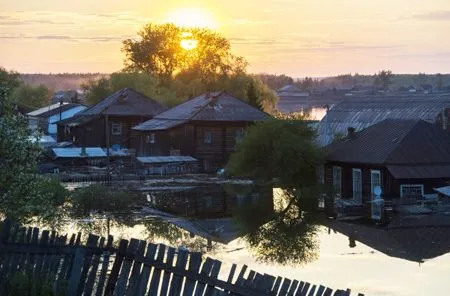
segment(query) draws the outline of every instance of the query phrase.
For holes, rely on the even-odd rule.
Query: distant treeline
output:
[[[20,78],[24,83],[35,86],[44,85],[48,88],[53,91],[64,90],[74,90],[81,89],[83,83],[87,83],[88,81],[97,80],[101,78],[105,78],[109,77],[109,74],[101,73],[70,73],[48,74],[39,74],[20,74]]]
[[[288,84],[295,84],[306,90],[311,87],[328,88],[348,88],[366,86],[366,87],[375,85],[375,75],[361,75],[357,74],[345,74],[332,77],[322,78],[304,77],[306,78],[294,78],[286,75],[258,74],[262,81],[268,85],[271,89],[276,90]],[[90,81],[95,81],[101,78],[108,78],[110,74],[104,73],[62,73],[58,74],[20,74],[20,79],[27,84],[37,86],[42,84],[51,90],[72,90],[81,89],[82,85]],[[431,85],[435,90],[442,89],[450,89],[450,74],[428,74],[420,73],[418,74],[393,74],[389,88],[393,90],[400,88],[404,88],[413,87],[418,89],[425,85]]]

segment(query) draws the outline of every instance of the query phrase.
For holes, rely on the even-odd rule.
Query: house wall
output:
[[[146,143],[145,138],[153,132],[144,132],[139,133],[139,143],[135,144],[137,148],[137,152],[139,156],[167,156],[174,151],[179,150],[180,155],[192,156],[196,158],[200,161],[200,167],[207,172],[213,172],[224,166],[227,162],[230,156],[236,149],[236,131],[240,129],[247,129],[248,122],[194,122],[164,131],[154,131],[156,140],[154,144]],[[205,137],[207,133],[211,133],[211,143],[205,143]]]
[[[383,195],[383,198],[388,199],[400,198],[400,186],[402,185],[419,184],[424,185],[424,194],[430,194],[435,193],[432,188],[448,185],[448,180],[438,179],[395,179],[385,167],[379,166],[372,166],[357,164],[331,163],[327,163],[325,166],[325,180],[326,184],[333,185],[333,178],[332,174],[333,170],[333,166],[340,166],[342,171],[342,198],[347,199],[353,199],[353,183],[352,168],[361,169],[362,173],[363,202],[367,202],[371,200],[371,170],[379,170],[381,173],[381,179]]]
[[[105,118],[100,118],[94,119],[80,126],[70,128],[68,132],[65,131],[65,127],[62,125],[58,125],[58,142],[65,141],[72,141],[77,146],[106,147],[106,137]],[[146,120],[151,119],[148,117],[126,117],[110,116],[108,119],[109,145],[119,145],[126,148],[133,148],[137,140],[132,138],[136,135],[132,132],[131,128]],[[112,129],[114,123],[120,123],[122,127],[122,130],[120,135],[113,134]]]

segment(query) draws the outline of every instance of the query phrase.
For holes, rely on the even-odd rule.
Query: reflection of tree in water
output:
[[[167,221],[160,219],[152,219],[150,220],[146,220],[143,224],[147,231],[147,235],[146,240],[153,242],[159,242],[163,241],[174,247],[186,247],[189,251],[206,253],[204,252],[214,252],[218,250],[219,244],[211,242],[206,239],[185,230]]]
[[[244,207],[236,213],[236,219],[240,226],[241,232],[247,242],[258,260],[265,262],[269,262],[283,264],[303,264],[313,262],[318,256],[318,249],[319,245],[316,235],[319,230],[317,213],[313,204],[309,202],[308,195],[305,191],[302,199],[298,198],[298,192],[290,192],[284,191],[284,193],[274,197],[274,205],[273,209],[262,203],[255,207]],[[302,200],[302,203],[297,202]]]

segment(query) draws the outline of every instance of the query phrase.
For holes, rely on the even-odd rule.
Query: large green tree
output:
[[[273,261],[283,264],[309,262],[316,257],[317,243],[315,234],[318,230],[318,197],[326,192],[319,180],[317,171],[322,162],[322,153],[315,143],[315,132],[302,120],[282,120],[274,119],[254,125],[250,128],[227,165],[227,169],[231,175],[242,177],[249,177],[279,187],[282,193],[274,198],[275,207],[271,213],[259,213],[257,209],[251,209],[237,216],[250,247],[255,250],[258,258],[263,261]],[[255,223],[257,216],[259,221]]]
[[[14,89],[11,95],[12,100],[18,105],[27,109],[31,109],[31,110],[40,108],[49,104],[51,99],[52,94],[48,88],[43,85],[35,86],[30,85],[21,83],[22,84]]]

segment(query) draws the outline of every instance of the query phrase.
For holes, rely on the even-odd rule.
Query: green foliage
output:
[[[13,276],[8,282],[8,296],[61,296],[65,295],[65,292],[67,283],[65,281],[61,288],[61,292],[55,294],[53,291],[53,280],[48,277],[45,277],[39,274],[34,277],[30,279],[25,273],[21,272],[16,272]]]
[[[8,71],[4,68],[0,66],[0,88],[2,88],[7,91],[11,91],[20,85],[19,74],[16,72],[12,71]]]
[[[375,86],[379,88],[384,90],[388,90],[390,85],[393,84],[392,77],[393,79],[393,75],[392,71],[388,70],[383,70],[376,74],[375,73],[375,78],[374,82]]]
[[[118,215],[123,214],[129,214],[133,207],[137,205],[138,202],[143,200],[142,196],[136,193],[125,192],[118,189],[100,184],[95,184],[87,187],[80,188],[73,192],[71,197],[72,207],[72,212],[75,216],[84,217],[94,212],[105,213],[109,213]]]
[[[125,54],[125,70],[133,72],[142,72],[152,74],[161,78],[164,82],[169,80],[176,74],[190,80],[198,78],[205,82],[209,82],[215,79],[217,75],[227,75],[245,72],[246,62],[242,57],[236,57],[231,54],[231,47],[229,41],[219,34],[208,29],[196,28],[182,28],[172,24],[147,24],[143,29],[138,32],[140,40],[128,39],[124,41],[122,50]],[[182,47],[182,41],[194,41],[196,46],[190,50]]]
[[[52,94],[48,88],[43,85],[36,86],[36,87],[26,84],[22,84],[13,90],[11,98],[16,105],[22,106],[29,109],[37,109],[44,106],[48,105],[50,102]]]

